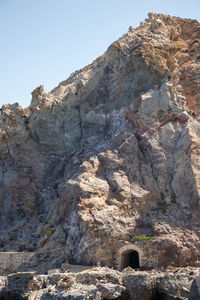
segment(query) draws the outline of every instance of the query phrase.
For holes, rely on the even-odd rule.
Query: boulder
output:
[[[191,286],[188,300],[199,300],[200,298],[200,276],[196,277],[195,277],[193,281]]]

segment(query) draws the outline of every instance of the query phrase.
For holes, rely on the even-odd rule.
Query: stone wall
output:
[[[36,272],[40,274],[45,273],[49,270],[47,269],[55,268],[59,268],[61,264],[65,262],[66,258],[66,255],[65,248],[58,248],[60,249],[56,249],[39,252],[0,252],[0,275],[5,275],[10,273],[28,271],[38,271]]]

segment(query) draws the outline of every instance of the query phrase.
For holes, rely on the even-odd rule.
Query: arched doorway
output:
[[[138,252],[134,250],[127,254],[128,258],[127,256],[128,266],[129,266],[133,268],[134,269],[136,269],[140,267],[139,260],[139,256]]]
[[[143,263],[143,253],[141,249],[131,244],[132,245],[126,245],[119,249],[118,253],[117,254],[118,257],[117,258],[118,269],[121,270],[129,266],[134,269],[138,269]]]
[[[138,269],[140,267],[139,258],[139,253],[137,251],[133,250],[128,250],[130,251],[126,251],[121,254],[121,270],[122,270],[127,267],[129,266],[134,269]]]

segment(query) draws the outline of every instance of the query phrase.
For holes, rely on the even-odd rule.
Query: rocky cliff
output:
[[[111,45],[105,53],[90,65],[74,73],[49,93],[45,93],[43,86],[36,88],[32,93],[32,100],[30,106],[23,110],[19,104],[2,105],[0,123],[0,247],[1,251],[44,251],[65,247],[68,262],[73,263],[119,267],[117,261],[120,248],[128,244],[133,236],[154,236],[154,239],[136,241],[137,247],[143,251],[143,266],[162,266],[173,265],[177,266],[198,265],[200,257],[200,224],[199,219],[200,197],[200,118],[200,25],[197,21],[150,13],[148,18],[136,29],[130,27],[128,32]]]

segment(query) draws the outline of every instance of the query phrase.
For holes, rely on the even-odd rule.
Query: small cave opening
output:
[[[176,299],[173,297],[172,297],[169,295],[162,293],[161,293],[156,289],[155,289],[152,296],[150,300],[171,300]],[[176,298],[178,300],[180,298]]]
[[[137,251],[133,250],[131,251],[127,251],[129,252],[122,253],[122,264],[121,268],[122,270],[127,267],[129,266],[134,269],[139,269],[140,267],[139,259],[139,255]]]

